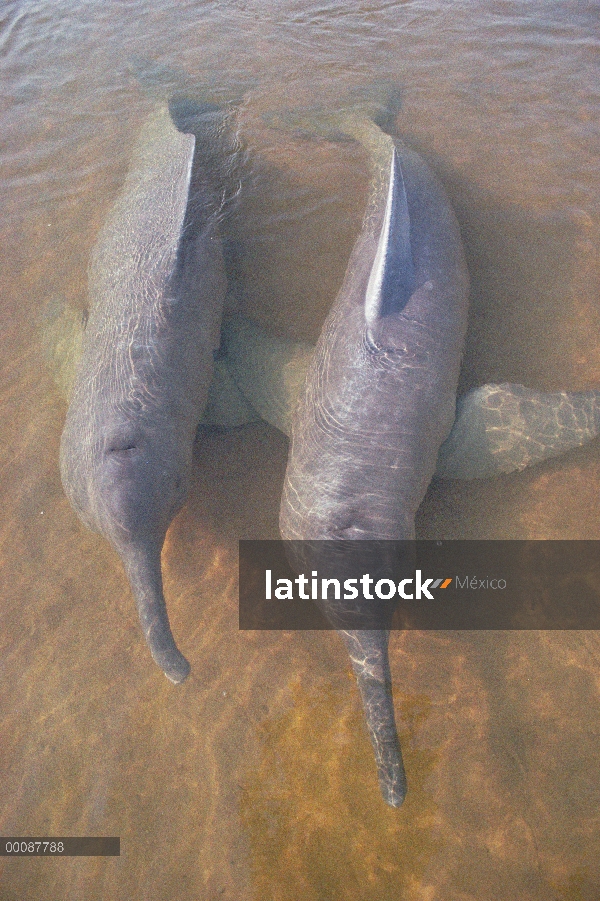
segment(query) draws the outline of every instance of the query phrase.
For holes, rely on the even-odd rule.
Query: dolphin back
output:
[[[89,273],[89,312],[81,354],[61,442],[61,477],[68,499],[84,523],[111,542],[121,558],[135,598],[143,631],[154,659],[173,683],[183,681],[190,666],[177,647],[169,625],[162,585],[161,552],[167,528],[186,500],[190,485],[194,436],[208,397],[226,287],[219,227],[223,193],[216,169],[223,117],[215,109],[203,107],[194,121],[194,135],[177,129],[167,105],[156,108],[142,128],[124,185],[101,230],[91,258]]]
[[[124,186],[106,219],[93,251],[89,271],[89,296],[91,307],[101,304],[103,317],[109,317],[114,306],[116,317],[122,317],[126,303],[138,310],[142,304],[161,299],[174,272],[188,200],[195,143],[194,135],[181,133],[175,127],[167,106],[161,106],[149,117],[139,135]]]
[[[413,539],[415,514],[435,470],[438,449],[451,429],[467,316],[468,280],[458,226],[442,187],[424,162],[370,121],[349,118],[345,128],[368,149],[372,170],[370,192],[362,229],[354,247],[339,294],[324,325],[293,414],[291,444],[280,510],[281,538],[304,542]],[[342,631],[360,690],[367,724],[374,751],[381,791],[386,803],[396,807],[405,800],[406,782],[394,717],[386,629]],[[322,604],[333,623],[336,612]]]

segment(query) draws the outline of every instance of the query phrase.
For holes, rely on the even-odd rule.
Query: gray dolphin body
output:
[[[468,278],[458,225],[442,187],[423,160],[371,123],[364,123],[353,132],[369,149],[375,170],[370,202],[363,228],[352,253],[342,287],[323,328],[292,423],[292,438],[280,511],[280,533],[285,540],[408,539],[414,538],[414,517],[434,473],[439,449],[450,430],[455,416],[455,398],[467,321]],[[395,725],[388,657],[388,631],[342,631],[359,685],[376,759],[381,790],[388,805],[400,806],[406,793],[406,782]]]
[[[435,475],[439,479],[479,479],[522,470],[587,444],[600,434],[600,390],[574,392],[544,392],[516,384],[484,384],[457,399],[456,417],[450,434],[440,448]],[[314,353],[314,345],[273,336],[255,322],[236,315],[224,325],[226,356],[219,362],[222,368],[215,376],[213,387],[215,401],[207,412],[207,424],[230,427],[253,421],[259,416],[289,437],[294,410]],[[244,399],[250,407],[241,406]]]
[[[144,127],[124,187],[101,232],[93,252],[89,274],[89,317],[61,443],[60,460],[62,482],[68,499],[86,526],[102,534],[120,555],[133,591],[143,631],[154,659],[172,682],[184,680],[190,665],[177,648],[171,632],[162,588],[161,553],[166,531],[188,495],[194,438],[206,401],[213,370],[213,350],[218,347],[221,315],[226,286],[218,223],[222,195],[211,174],[218,114],[212,111],[198,117],[194,135],[177,130],[166,105],[153,114]]]

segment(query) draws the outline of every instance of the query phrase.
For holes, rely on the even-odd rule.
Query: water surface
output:
[[[87,265],[96,236],[124,178],[134,139],[157,98],[182,78],[188,90],[244,96],[236,125],[245,149],[240,196],[224,228],[231,284],[230,305],[282,335],[314,341],[341,281],[367,197],[368,161],[354,144],[316,141],[266,127],[264,114],[316,103],[336,110],[362,89],[389,81],[402,89],[398,131],[441,175],[460,220],[472,279],[472,311],[460,390],[489,381],[512,381],[543,389],[585,390],[600,385],[598,129],[598,4],[581,0],[343,2],[339,0],[259,2],[21,0],[2,6],[0,128],[3,140],[1,247],[2,461],[0,718],[0,831],[3,835],[120,834],[120,859],[6,860],[0,864],[0,901],[63,899],[248,899],[472,901],[596,901],[600,894],[598,825],[600,750],[598,639],[595,633],[410,633],[393,636],[391,647],[397,715],[411,790],[401,811],[388,810],[381,801],[355,686],[339,639],[333,634],[241,633],[237,630],[236,550],[238,538],[274,538],[288,442],[265,424],[207,437],[197,446],[192,496],[169,533],[164,553],[165,585],[174,631],[194,670],[186,684],[174,688],[150,662],[119,560],[102,539],[84,530],[61,493],[57,459],[65,406],[44,363],[38,320],[50,299],[85,308]],[[421,538],[600,538],[598,443],[529,471],[484,482],[432,484],[417,520]],[[139,55],[157,63],[152,97],[130,72]]]

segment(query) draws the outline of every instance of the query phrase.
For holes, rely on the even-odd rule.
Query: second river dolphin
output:
[[[206,403],[213,372],[213,352],[219,347],[221,318],[226,286],[219,227],[223,193],[216,174],[222,149],[225,116],[211,105],[194,110],[175,104],[158,108],[144,125],[125,183],[94,247],[89,273],[89,314],[61,443],[60,462],[63,487],[75,511],[88,527],[102,534],[120,554],[133,592],[143,632],[154,659],[172,682],[181,682],[189,672],[189,663],[177,648],[170,627],[162,587],[161,552],[167,528],[185,501],[189,490],[194,437]]]
[[[292,438],[280,510],[281,538],[294,541],[399,540],[414,538],[414,517],[434,473],[439,449],[454,422],[457,384],[467,324],[468,278],[459,228],[442,186],[423,160],[368,119],[349,116],[339,128],[362,142],[369,152],[373,171],[369,203],[361,232],[353,250],[342,287],[325,322],[292,421]],[[388,805],[400,806],[406,793],[406,780],[395,726],[386,630],[341,629],[354,668],[375,753],[381,791]]]

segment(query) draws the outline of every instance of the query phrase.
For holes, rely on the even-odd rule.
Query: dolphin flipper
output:
[[[69,401],[72,392],[77,366],[82,352],[84,332],[87,319],[87,313],[67,302],[62,297],[54,296],[48,301],[38,324],[47,364],[57,388],[65,400]]]
[[[491,477],[504,473],[523,470],[527,467],[563,454],[592,440],[600,434],[600,392],[541,392],[516,384],[488,384],[472,390],[458,401],[456,419],[450,435],[440,450],[436,472],[436,477],[466,479]]]
[[[456,417],[451,433],[440,449],[435,477],[439,479],[462,479],[488,478],[521,470],[584,445],[600,435],[600,392],[541,392],[516,384],[488,384],[472,390],[458,400]],[[233,316],[224,327],[226,354],[215,363],[214,377],[202,425],[221,428],[235,428],[263,419],[289,437],[292,414],[314,351],[313,345],[273,336],[255,322],[240,316]],[[62,397],[69,399],[81,350],[86,318],[85,312],[59,298],[51,298],[40,324],[41,338],[49,368]]]
[[[466,480],[491,477],[521,470],[584,445],[600,435],[600,391],[576,392],[542,392],[516,384],[488,384],[472,390],[458,400],[456,418],[449,436],[441,447],[435,474],[435,478]],[[291,429],[291,416],[314,350],[311,344],[273,337],[257,323],[236,315],[226,324],[228,339],[225,363],[236,385],[264,419],[289,437]]]

